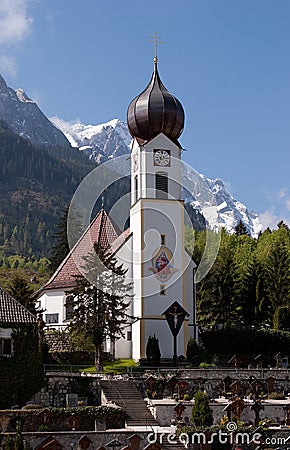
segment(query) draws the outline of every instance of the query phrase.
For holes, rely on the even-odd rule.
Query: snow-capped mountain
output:
[[[86,153],[89,157],[99,163],[104,162],[110,158],[130,153],[131,136],[125,123],[117,119],[111,121],[103,124],[95,125],[84,125],[79,122],[69,123],[55,117],[51,119],[53,123],[63,131],[70,143]],[[261,229],[261,225],[259,221],[258,215],[253,212],[249,212],[246,206],[231,196],[227,191],[221,179],[212,180],[207,178],[203,175],[198,175],[201,179],[204,190],[208,190],[213,197],[210,204],[217,204],[218,216],[215,221],[219,226],[223,226],[228,232],[233,232],[236,225],[241,221],[247,227],[248,231],[252,236],[256,237]],[[207,218],[207,202],[204,198],[202,202],[198,194],[195,195],[193,186],[192,173],[185,168],[183,175],[185,186],[192,187],[189,191],[191,195],[185,197],[185,201],[189,202],[193,207],[199,211]]]
[[[219,179],[212,180],[200,174],[204,184],[211,192],[213,196],[213,202],[216,206],[217,212],[217,216],[215,219],[215,224],[214,228],[223,227],[229,232],[233,232],[237,224],[241,221],[246,226],[247,230],[252,237],[257,237],[262,228],[258,215],[252,211],[248,211],[247,207],[229,194],[226,189],[223,181]],[[198,197],[190,199],[190,204],[207,218],[207,205],[200,201]]]
[[[128,131],[127,125],[123,122],[117,119],[112,120],[106,123],[97,125],[84,125],[78,121],[73,123],[66,122],[56,117],[51,118],[52,123],[60,129],[66,136],[73,147],[78,147],[80,151],[84,152],[89,158],[94,160],[99,164],[106,161],[111,158],[127,154],[129,150],[130,143],[132,139]]]
[[[59,129],[55,127],[39,108],[35,102],[28,97],[22,89],[14,90],[8,87],[4,79],[0,75],[0,119],[5,121],[9,129],[21,136],[29,140],[34,144],[44,146],[57,146],[68,147],[69,143],[65,136]]]

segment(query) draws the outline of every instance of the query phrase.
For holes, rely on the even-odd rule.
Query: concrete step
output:
[[[147,407],[140,392],[133,381],[123,381],[119,380],[113,381],[101,380],[99,383],[102,390],[107,400],[112,401],[126,410],[126,417],[125,421],[128,427],[148,424],[158,426],[158,422],[152,416],[150,411]]]

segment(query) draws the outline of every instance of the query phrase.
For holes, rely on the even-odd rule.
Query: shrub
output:
[[[290,333],[284,331],[269,329],[261,329],[259,330],[245,327],[237,329],[228,327],[221,330],[207,331],[202,333],[201,339],[209,354],[221,354],[221,348],[223,354],[233,355],[231,354],[249,355],[254,354],[275,355],[278,351],[287,355],[290,355]]]
[[[273,319],[273,328],[277,330],[279,330],[290,329],[290,308],[287,306],[279,306],[275,311]]]
[[[146,348],[146,354],[147,360],[149,365],[159,365],[160,363],[160,359],[161,355],[159,347],[159,342],[154,333],[154,336],[149,336]]]
[[[209,405],[209,400],[208,395],[204,392],[198,390],[195,395],[194,400],[194,405],[192,409],[192,421],[196,427],[206,428],[213,424],[213,414],[211,409]]]
[[[190,338],[187,344],[186,355],[187,361],[193,364],[193,363],[195,359],[200,360],[200,358],[202,354],[202,350],[198,345],[195,339],[191,337]]]
[[[283,400],[285,399],[285,395],[283,393],[279,392],[273,392],[268,395],[268,399],[279,400]]]

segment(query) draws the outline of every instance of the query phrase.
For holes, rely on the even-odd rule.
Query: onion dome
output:
[[[184,123],[184,111],[182,106],[178,99],[173,96],[164,86],[160,78],[157,67],[157,59],[155,56],[154,61],[154,71],[151,79],[148,85],[143,92],[133,99],[128,108],[127,115],[127,120],[129,131],[133,137],[147,141],[162,133],[173,140],[177,140],[183,131]]]

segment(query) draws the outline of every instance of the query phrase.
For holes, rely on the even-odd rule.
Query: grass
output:
[[[136,362],[132,359],[117,359],[119,360],[109,361],[104,361],[103,365],[103,369],[104,373],[119,374],[123,374],[127,372],[127,367],[136,367],[138,366]],[[84,372],[91,373],[95,373],[95,368],[96,367],[92,366],[81,370]]]

